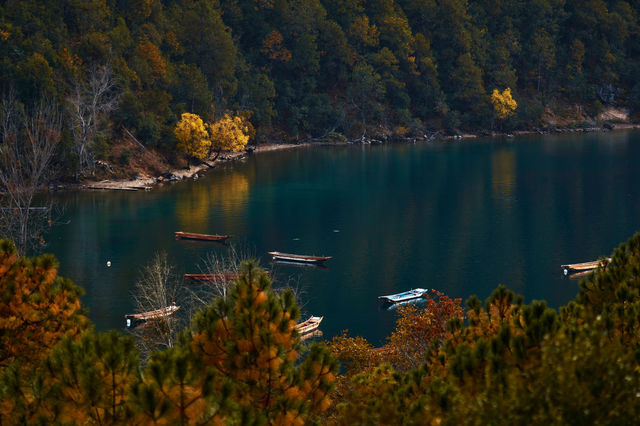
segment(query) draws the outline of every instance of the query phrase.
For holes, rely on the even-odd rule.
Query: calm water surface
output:
[[[167,251],[179,274],[201,272],[202,259],[209,250],[223,255],[228,248],[219,244],[174,241],[173,231],[233,234],[235,243],[247,248],[268,266],[267,250],[333,256],[323,270],[278,265],[275,276],[294,277],[303,295],[303,315],[325,315],[321,328],[328,339],[346,329],[379,345],[392,330],[395,314],[381,308],[376,297],[417,287],[434,288],[464,300],[474,293],[484,300],[499,283],[525,296],[525,300],[546,299],[553,308],[566,304],[577,292],[577,282],[562,278],[559,264],[592,260],[607,254],[640,228],[640,132],[622,132],[397,145],[303,148],[262,154],[208,173],[205,178],[153,189],[149,192],[83,192],[58,195],[66,205],[65,224],[55,228],[49,237],[49,248],[61,261],[61,273],[87,289],[83,300],[98,330],[124,328],[123,316],[133,310],[131,291],[141,269],[157,251]]]

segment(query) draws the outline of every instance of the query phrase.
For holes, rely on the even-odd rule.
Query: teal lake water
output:
[[[228,249],[222,244],[174,241],[173,231],[235,235],[231,241],[255,254],[263,265],[269,265],[268,251],[334,256],[323,270],[281,265],[274,270],[277,277],[293,276],[302,294],[303,316],[324,315],[321,328],[328,339],[346,329],[379,345],[392,330],[396,314],[379,306],[378,296],[420,287],[440,290],[451,297],[465,300],[474,293],[484,300],[499,283],[525,296],[525,301],[544,299],[555,308],[565,304],[577,294],[577,281],[563,278],[559,265],[593,260],[608,253],[640,229],[640,133],[619,131],[607,133],[392,145],[301,148],[260,154],[209,172],[201,179],[156,188],[148,192],[75,192],[55,195],[65,206],[64,222],[49,234],[47,251],[53,252],[61,261],[61,273],[86,289],[83,301],[98,330],[124,329],[124,315],[134,310],[131,292],[141,267],[149,262],[156,251],[166,251],[178,274],[201,272],[202,259],[209,250],[222,255]]]

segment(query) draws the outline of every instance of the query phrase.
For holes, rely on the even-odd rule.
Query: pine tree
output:
[[[195,357],[214,371],[214,388],[221,389],[228,384],[232,399],[244,414],[270,423],[300,424],[313,419],[330,406],[330,394],[337,364],[326,348],[314,344],[300,363],[301,349],[298,333],[295,328],[299,313],[292,292],[288,290],[279,295],[272,291],[269,277],[254,263],[248,262],[241,265],[241,275],[225,299],[217,299],[208,309],[194,317],[190,341],[190,347]]]
[[[58,261],[51,255],[44,255],[31,259],[19,256],[13,243],[7,240],[0,240],[0,370],[19,358],[25,368],[34,366],[48,355],[49,351],[65,336],[76,336],[89,325],[84,313],[79,298],[83,291],[68,279],[58,276]]]

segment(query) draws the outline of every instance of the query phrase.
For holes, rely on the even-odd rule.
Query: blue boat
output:
[[[411,290],[396,294],[383,296],[378,297],[385,302],[393,304],[398,303],[405,302],[407,301],[424,297],[428,290],[420,288],[416,288]]]

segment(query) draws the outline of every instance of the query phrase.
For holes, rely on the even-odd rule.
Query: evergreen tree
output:
[[[259,420],[277,424],[310,421],[329,407],[332,384],[336,370],[336,362],[326,349],[318,345],[312,345],[301,363],[296,363],[301,354],[299,336],[295,328],[299,313],[292,293],[288,289],[278,296],[271,290],[269,277],[253,263],[244,263],[241,267],[241,276],[235,283],[227,297],[218,299],[203,312],[195,316],[188,345],[195,357],[214,372],[214,387],[219,393],[226,385],[231,398],[245,414]]]
[[[31,259],[19,257],[15,246],[9,240],[0,240],[0,370],[18,359],[25,368],[30,368],[46,357],[51,349],[66,336],[76,336],[89,326],[79,299],[83,291],[68,279],[58,276],[58,263],[52,255],[44,255]]]

